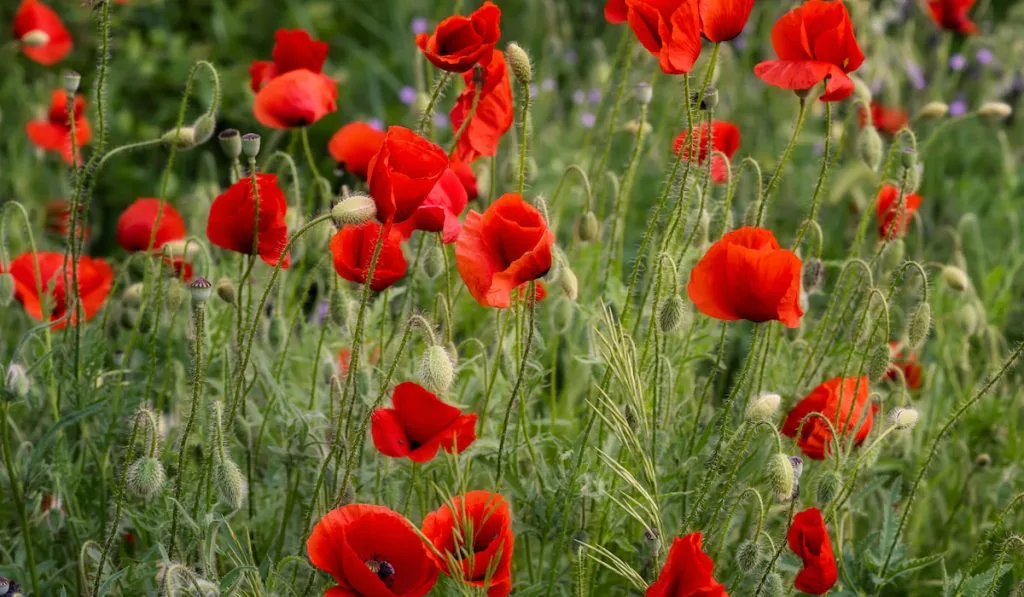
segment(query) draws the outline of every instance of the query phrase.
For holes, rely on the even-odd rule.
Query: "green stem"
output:
[[[796,238],[793,243],[794,248],[798,247],[811,222],[815,222],[820,201],[825,182],[828,177],[831,161],[830,151],[831,145],[832,111],[832,102],[825,102],[825,129],[824,154],[819,175],[812,198],[809,216],[801,226]]]
[[[25,501],[12,458],[9,440],[8,403],[0,399],[0,405],[4,406],[0,412],[0,434],[2,441],[0,445],[3,451],[4,461],[10,483],[13,502],[18,513],[32,588],[35,595],[42,595],[39,586],[38,574],[36,569],[35,556],[30,531],[30,527],[25,506]]]
[[[531,100],[531,96],[529,84],[525,83],[521,86],[523,97],[520,119],[520,124],[521,132],[519,140],[519,166],[518,193],[522,196],[525,186],[527,154],[529,130],[529,113]]]
[[[801,97],[797,120],[792,135],[772,176],[765,190],[759,210],[757,222],[763,222],[763,215],[772,194],[782,177],[786,166],[791,157],[794,148],[797,142],[805,120],[806,112],[806,99]]]
[[[185,475],[187,443],[194,423],[198,404],[200,400],[204,377],[202,349],[205,330],[205,304],[199,303],[195,308],[195,365],[190,410],[180,442],[177,460],[177,465],[174,492],[174,502],[172,506],[172,520],[168,553],[173,556],[175,549],[178,515],[182,487]]]
[[[448,72],[444,72],[433,88],[428,104],[423,113],[420,117],[417,128],[417,132],[420,136],[426,134],[431,126],[432,119],[435,108],[443,93],[445,88],[452,79],[452,74]]]
[[[536,306],[536,281],[531,281],[527,290],[528,299],[528,328],[522,355],[518,369],[517,378],[509,397],[500,434],[496,471],[495,485],[500,487],[503,473],[502,465],[509,421],[514,404],[520,390],[525,374],[534,334]]]

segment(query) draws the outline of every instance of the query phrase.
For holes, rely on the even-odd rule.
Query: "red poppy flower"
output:
[[[480,157],[490,157],[496,155],[502,137],[512,126],[514,119],[514,110],[511,85],[508,68],[504,54],[499,51],[495,51],[483,74],[483,83],[475,112],[459,139],[454,155],[458,160],[469,163]],[[466,118],[470,115],[478,84],[472,72],[468,72],[463,75],[466,86],[457,98],[450,112],[450,118],[454,130],[459,131]]]
[[[285,218],[287,207],[285,195],[278,184],[277,176],[269,174],[256,174],[256,183],[259,199],[258,220],[256,212],[252,177],[242,178],[214,200],[208,217],[207,236],[211,243],[225,249],[248,255],[256,253],[268,264],[275,265],[282,259],[282,269],[290,266],[290,256],[284,253],[289,239]],[[254,240],[254,224],[259,228]]]
[[[536,284],[535,296],[534,299],[536,303],[542,302],[547,296],[547,291],[546,286],[543,282],[538,280]],[[518,288],[518,296],[520,301],[523,301],[529,287],[529,283],[523,283]]]
[[[425,517],[421,529],[424,535],[446,559],[437,563],[446,574],[451,574],[450,562],[462,568],[462,580],[470,585],[487,588],[488,597],[506,597],[512,591],[511,562],[514,543],[508,504],[500,494],[477,490],[456,497]],[[472,555],[467,553],[471,547]]]
[[[371,220],[359,225],[346,225],[331,238],[330,247],[336,272],[345,279],[360,284],[365,284],[373,254],[382,228],[380,224]],[[371,289],[378,292],[391,286],[406,275],[407,263],[401,247],[401,238],[396,229],[390,228],[385,236],[373,275]]]
[[[337,89],[336,82],[322,73],[328,47],[326,43],[314,40],[303,30],[281,30],[276,31],[273,61],[254,61],[250,68],[251,88],[257,93],[254,105],[254,115],[261,124],[273,128],[284,129],[311,125],[324,116],[337,110]]]
[[[47,202],[45,206],[45,228],[46,232],[62,239],[68,238],[71,232],[71,206],[69,201],[62,199],[54,199]],[[89,240],[89,231],[79,225],[78,232],[84,245]]]
[[[711,149],[715,152],[720,152],[731,159],[739,147],[741,138],[739,130],[734,124],[724,121],[714,120],[711,125]],[[711,171],[712,179],[717,183],[724,183],[728,181],[728,169],[724,159],[720,156],[712,154]],[[699,127],[695,127],[694,131],[699,131],[697,164],[704,164],[708,154],[708,123],[703,123]],[[674,141],[674,151],[677,155],[683,149],[683,159],[688,160],[693,140],[687,132],[683,132]]]
[[[425,200],[409,219],[394,226],[405,239],[409,238],[414,230],[422,230],[432,232],[440,232],[444,243],[454,243],[461,233],[462,225],[458,218],[465,209],[468,202],[468,196],[465,186],[460,178],[452,169],[447,169]]]
[[[378,221],[385,223],[400,223],[411,217],[422,204],[448,168],[449,158],[443,149],[404,127],[394,126],[388,129],[380,149],[370,162],[368,170],[368,181],[370,193],[376,204]]]
[[[655,582],[648,587],[645,597],[728,597],[723,585],[713,578],[713,563],[709,556],[702,550],[702,532],[696,532],[683,537],[676,537],[673,542],[665,564]]]
[[[44,300],[50,310],[49,321],[61,320],[65,316],[67,308],[65,282],[70,282],[72,273],[64,270],[65,254],[53,252],[40,252],[35,254],[25,253],[11,261],[6,271],[11,274],[15,282],[15,296],[32,318],[43,322]],[[78,285],[86,321],[91,320],[102,307],[113,284],[113,270],[104,260],[81,256],[77,265]],[[54,330],[63,328],[69,322],[64,320],[54,326]],[[70,320],[76,316],[72,312]],[[35,267],[38,259],[38,271]]]
[[[14,38],[20,41],[24,54],[34,61],[47,66],[55,64],[64,58],[72,49],[72,37],[55,11],[38,0],[23,0],[14,18],[13,29]]]
[[[171,241],[183,239],[187,236],[184,220],[173,206],[156,198],[141,198],[132,203],[122,214],[118,220],[117,237],[120,246],[130,252],[156,249]],[[157,227],[154,236],[153,227]]]
[[[502,308],[510,307],[510,293],[514,288],[545,275],[551,267],[554,235],[538,210],[524,201],[519,194],[506,194],[496,201],[482,214],[473,210],[467,215],[462,233],[456,244],[456,261],[461,277],[472,295],[481,305]]]
[[[472,69],[475,64],[479,62],[486,64],[500,36],[500,8],[487,0],[483,5],[467,17],[458,15],[449,17],[440,22],[432,34],[421,33],[416,38],[417,45],[429,61],[438,68],[445,71],[463,73]]]
[[[625,0],[607,0],[604,9],[604,15],[607,21],[612,24],[619,24],[627,21],[628,15],[628,8]]]
[[[809,458],[822,461],[831,450],[832,434],[829,426],[819,417],[807,417],[813,412],[822,414],[840,434],[848,437],[853,434],[854,444],[859,446],[870,433],[874,414],[878,409],[877,405],[869,403],[869,381],[867,377],[853,378],[840,378],[836,377],[823,383],[814,389],[789,412],[781,431],[784,435],[796,438],[799,431],[798,445]]]
[[[408,457],[415,462],[427,462],[434,458],[439,448],[451,453],[460,454],[476,440],[475,429],[477,418],[476,414],[463,414],[458,408],[448,405],[432,393],[413,382],[405,382],[395,387],[392,398],[394,408],[377,408],[373,413],[371,431],[374,444],[382,454],[396,458]]]
[[[890,344],[890,352],[892,359],[890,367],[886,375],[887,379],[894,381],[899,381],[901,377],[897,369],[902,371],[902,377],[906,382],[908,388],[912,390],[916,390],[920,388],[922,384],[923,368],[918,361],[916,354],[906,351],[896,341]]]
[[[70,116],[67,110],[67,94],[62,88],[52,91],[51,104],[46,119],[29,121],[26,126],[27,135],[32,143],[43,150],[54,152],[59,152],[65,161],[70,164],[74,162],[72,155]],[[92,133],[91,128],[85,116],[86,101],[82,95],[76,95],[73,107],[73,112],[75,123],[75,143],[79,149],[89,143]]]
[[[421,597],[427,594],[436,583],[439,571],[426,546],[411,523],[401,515],[385,507],[365,504],[349,504],[330,511],[314,527],[307,542],[307,551],[314,566],[331,574],[339,585],[325,592],[327,597]]]
[[[370,161],[379,150],[386,134],[363,122],[352,122],[344,126],[335,133],[329,141],[328,150],[331,155],[340,166],[362,180],[366,180]]]
[[[929,0],[928,5],[932,18],[939,27],[948,30],[967,36],[975,34],[977,30],[976,24],[969,18],[968,13],[976,0]]]
[[[458,160],[454,160],[450,163],[450,167],[462,183],[466,191],[468,200],[471,201],[477,199],[479,195],[478,183],[476,175],[472,168],[468,163]]]
[[[922,202],[922,197],[915,193],[905,194],[900,207],[899,190],[895,185],[884,185],[878,197],[876,211],[876,217],[879,223],[879,234],[881,239],[890,239],[902,237],[908,231],[911,220],[918,210]]]
[[[781,248],[771,231],[762,228],[744,227],[726,234],[712,245],[691,272],[688,288],[689,297],[701,312],[716,319],[729,321],[743,319],[756,322],[778,320],[788,327],[798,327],[803,313],[799,300],[802,262],[793,252]]]
[[[340,350],[338,354],[338,364],[342,376],[347,375],[350,367],[352,351],[351,347],[345,347]],[[376,346],[367,358],[367,363],[370,365],[374,365],[379,361],[381,353],[380,347]]]
[[[865,59],[854,36],[853,25],[843,1],[809,0],[778,19],[772,30],[772,42],[779,59],[762,62],[755,67],[755,74],[768,84],[781,88],[802,91],[808,90],[824,80],[826,84],[825,92],[821,97],[822,101],[838,101],[850,96],[854,90],[853,81],[846,75],[858,69]]]
[[[819,510],[813,507],[795,515],[787,534],[787,541],[790,548],[803,561],[803,566],[796,576],[794,583],[795,588],[809,594],[822,595],[828,592],[835,584],[838,578],[837,566],[825,523]]]
[[[683,74],[691,71],[700,53],[701,47],[701,33],[698,0],[626,0],[628,23],[640,42],[650,53],[658,58],[660,68],[667,74]]]
[[[888,108],[877,102],[871,102],[871,117],[873,125],[878,131],[887,133],[893,135],[897,133],[909,123],[909,117],[905,111],[897,108]],[[862,107],[859,111],[859,115],[861,127],[865,126],[867,120],[865,111]]]
[[[736,38],[743,31],[753,6],[755,0],[699,0],[699,10],[702,35],[713,42],[724,42]]]

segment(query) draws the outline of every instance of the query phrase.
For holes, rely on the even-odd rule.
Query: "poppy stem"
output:
[[[417,127],[417,134],[423,136],[431,129],[432,119],[437,103],[443,95],[446,87],[452,79],[453,75],[448,72],[444,72],[435,84],[433,88],[427,105],[420,117]]]
[[[615,134],[619,112],[621,107],[632,65],[633,59],[634,36],[627,29],[624,33],[617,52],[616,64],[624,53],[624,62],[620,70],[621,75],[612,106],[605,136],[605,143],[601,158],[596,167],[590,174],[595,178],[602,176],[608,161],[612,144]],[[589,146],[589,138],[583,146]]]
[[[0,435],[5,467],[8,475],[13,501],[17,511],[26,553],[26,558],[33,590],[33,594],[40,595],[38,575],[36,568],[35,557],[28,519],[25,506],[25,501],[12,458],[9,437],[9,402],[0,399]]]
[[[518,369],[517,378],[510,395],[503,420],[500,436],[496,468],[495,484],[500,490],[503,471],[502,467],[504,456],[504,450],[511,413],[522,384],[532,344],[535,324],[536,302],[536,286],[537,282],[533,280],[529,284],[527,291],[528,303],[528,327],[524,346]]]
[[[113,543],[121,517],[122,510],[124,502],[127,472],[134,459],[135,440],[138,432],[140,416],[150,416],[139,413],[133,419],[132,429],[130,433],[125,456],[116,489],[116,497],[114,514],[109,532],[104,543],[93,583],[93,587],[89,595],[99,595],[99,590],[105,564]],[[157,430],[154,425],[151,431],[154,437],[152,441],[156,443]],[[153,452],[151,448],[149,457],[153,457]]]
[[[759,597],[767,579],[773,570],[776,562],[787,545],[786,536],[788,530],[792,523],[797,502],[797,499],[791,500],[787,518],[787,522],[783,530],[783,536],[772,558],[767,566],[763,575],[754,593],[754,597]]]
[[[470,110],[456,132],[450,146],[448,154],[450,161],[454,159],[459,142],[475,115],[477,111],[482,90],[483,84],[475,84],[475,89],[473,99]]]
[[[830,153],[832,137],[831,135],[832,121],[832,102],[825,102],[825,126],[824,153],[818,179],[812,196],[810,212],[808,218],[803,222],[793,243],[792,247],[796,249],[799,245],[811,223],[816,221],[817,213],[825,183],[829,175],[832,161]]]
[[[307,162],[314,176],[314,184],[318,189],[321,199],[326,206],[330,207],[330,196],[324,192],[324,187],[321,181],[327,181],[320,173],[313,155],[308,135],[308,127],[301,127],[300,134],[303,148]],[[318,205],[321,209],[324,205]],[[299,213],[302,214],[301,208]]]
[[[529,113],[531,101],[531,94],[529,84],[524,82],[521,86],[523,96],[520,120],[519,155],[519,166],[518,193],[522,195],[525,188],[525,183],[527,163],[527,155],[529,131]]]
[[[621,278],[621,270],[624,259],[625,231],[626,214],[637,167],[644,142],[648,108],[647,104],[641,104],[639,116],[639,123],[634,139],[633,149],[616,196],[612,212],[612,236],[609,249],[610,256],[610,267],[602,268],[605,280],[614,271],[616,276]],[[623,229],[620,234],[620,221]],[[601,286],[605,286],[604,281]]]
[[[773,192],[780,181],[784,172],[786,166],[791,157],[794,148],[802,130],[806,115],[806,98],[800,98],[799,103],[799,110],[793,133],[771,178],[765,190],[758,213],[757,223],[759,227],[763,221],[765,210]]]

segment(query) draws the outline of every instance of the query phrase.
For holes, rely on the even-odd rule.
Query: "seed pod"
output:
[[[932,119],[944,118],[949,112],[949,107],[946,103],[938,101],[933,101],[924,105],[920,110],[918,114],[919,118]]]
[[[770,458],[767,471],[771,489],[779,501],[786,501],[790,500],[794,492],[795,480],[795,472],[790,460],[785,454],[777,453]]]
[[[759,395],[749,404],[745,414],[745,418],[748,423],[755,423],[771,419],[778,411],[781,401],[781,396],[776,393],[765,392]]]
[[[634,89],[634,94],[638,102],[642,105],[648,105],[652,101],[653,95],[653,88],[649,83],[643,82],[638,83]]]
[[[216,292],[219,298],[224,302],[230,305],[235,305],[237,300],[237,291],[235,286],[231,280],[227,277],[223,277],[216,283]]]
[[[420,377],[423,387],[434,394],[443,394],[451,386],[454,376],[454,372],[450,357],[442,346],[435,345],[428,348],[421,362]]]
[[[81,74],[72,70],[64,71],[63,78],[63,86],[65,91],[70,94],[76,93],[79,89],[81,82]]]
[[[241,137],[242,145],[242,152],[246,157],[253,158],[257,157],[261,148],[261,135],[254,133],[246,133]]]
[[[912,408],[905,408],[899,407],[891,410],[889,414],[889,418],[890,424],[898,430],[908,430],[913,428],[916,424],[919,418],[919,414],[917,410]]]
[[[161,463],[154,457],[142,457],[137,460],[128,468],[126,481],[129,491],[134,495],[143,499],[148,499],[157,494],[162,488],[166,479],[165,471]]]
[[[1003,120],[1007,118],[1012,114],[1013,110],[1009,104],[1002,102],[989,101],[984,103],[978,110],[979,116],[992,120],[997,121]]]
[[[506,56],[511,70],[518,81],[522,84],[527,84],[531,82],[533,77],[533,71],[528,53],[516,42],[510,42],[506,48]]]
[[[443,273],[445,268],[445,260],[442,247],[434,247],[428,251],[424,261],[424,273],[431,279],[435,279]]]
[[[233,161],[238,159],[242,153],[242,144],[240,132],[236,129],[227,129],[218,134],[218,141],[223,152],[229,159]]]
[[[866,126],[861,131],[858,137],[857,144],[858,153],[860,157],[873,171],[877,171],[881,164],[883,149],[883,142],[877,130],[872,126]]]
[[[30,382],[24,367],[16,363],[11,363],[8,367],[5,376],[3,398],[10,401],[23,399],[27,396],[30,389]]]
[[[683,299],[677,294],[672,294],[661,307],[658,314],[658,325],[661,332],[666,333],[673,331],[681,326],[686,315],[686,308]]]
[[[211,298],[213,291],[213,286],[207,279],[200,277],[198,277],[190,283],[189,287],[192,297],[193,306],[204,304]]]
[[[594,212],[587,210],[581,216],[577,224],[577,233],[581,241],[586,242],[590,242],[597,239],[600,233],[600,225]]]
[[[867,375],[871,381],[878,381],[882,379],[890,369],[891,357],[891,348],[886,344],[881,344],[873,349],[867,364]]]
[[[10,305],[13,300],[15,293],[15,282],[13,276],[6,272],[0,272],[0,307],[6,307]]]
[[[376,217],[377,209],[374,200],[366,195],[356,194],[342,200],[335,204],[331,211],[331,217],[336,227],[340,228],[346,225],[358,225],[366,222]]]
[[[225,458],[216,464],[216,481],[218,492],[221,502],[235,510],[241,508],[247,489],[247,483],[238,466],[232,460]]]
[[[816,490],[816,497],[818,504],[825,505],[832,501],[841,489],[841,481],[834,471],[829,470],[819,480]]]
[[[931,312],[930,305],[926,302],[922,301],[915,310],[911,317],[908,329],[908,342],[911,348],[917,349],[922,345],[927,338],[931,325]]]
[[[761,554],[757,545],[752,540],[745,540],[738,548],[736,554],[736,559],[737,567],[743,575],[750,575],[756,570],[761,560]]]
[[[941,276],[946,285],[954,291],[961,292],[965,291],[969,285],[969,280],[966,272],[958,267],[949,265],[942,268]]]

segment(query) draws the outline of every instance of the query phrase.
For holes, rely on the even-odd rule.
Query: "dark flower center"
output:
[[[389,588],[394,579],[395,570],[392,564],[387,561],[382,559],[378,556],[374,556],[366,562],[367,567]]]

